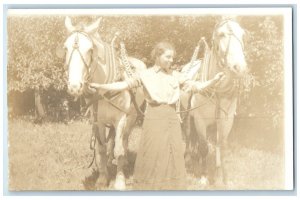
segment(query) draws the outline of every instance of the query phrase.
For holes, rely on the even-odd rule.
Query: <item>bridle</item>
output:
[[[78,35],[81,34],[88,38],[93,45],[93,49],[96,46],[94,42],[90,36],[86,32],[80,31],[74,31],[69,35],[76,34],[72,48],[73,48],[68,60],[68,64],[64,67],[69,68],[70,62],[75,51],[79,52],[80,57],[84,64],[86,71],[84,75],[84,95],[90,96],[90,94],[94,94],[94,90],[93,92],[89,87],[90,80],[92,77],[92,75],[96,69],[96,66],[93,72],[91,69],[91,65],[93,62],[93,55],[89,64],[88,64],[84,58],[82,53],[79,48],[79,39]],[[129,114],[129,112],[125,110],[115,103],[113,101],[114,98],[120,94],[120,92],[118,92],[112,95],[108,92],[107,92],[103,94],[98,93],[94,96],[93,96],[91,100],[86,106],[87,107],[88,107],[93,104],[99,100],[103,100],[110,104],[117,109],[124,113]],[[134,98],[132,93],[130,93],[132,99],[133,98]],[[139,111],[138,109],[138,116],[141,112],[140,109]]]
[[[231,79],[233,79],[233,84],[227,85],[230,86],[223,89],[223,90],[219,88],[218,93],[223,95],[227,94],[230,95],[235,92],[235,88],[239,87],[240,78],[235,76],[236,72],[232,69],[229,66],[228,60],[228,56],[230,48],[230,46],[232,43],[232,39],[236,39],[239,43],[240,44],[243,51],[244,51],[244,43],[242,39],[236,35],[232,29],[232,28],[229,23],[230,22],[236,22],[231,19],[229,19],[223,21],[216,25],[214,30],[212,44],[212,55],[215,57],[216,61],[217,68],[221,69],[221,71],[229,73],[228,75],[232,76]],[[220,38],[217,38],[216,33],[217,35],[217,30],[224,25],[227,25],[228,32],[226,34],[229,38],[224,53],[220,54],[218,47],[219,49],[220,47],[219,46]]]
[[[218,67],[222,69],[220,70],[224,72],[229,72],[230,77],[234,72],[229,68],[227,58],[232,40],[232,38],[236,39],[241,45],[241,46],[244,51],[244,43],[233,31],[231,27],[228,23],[228,22],[233,20],[224,20],[215,26],[214,32],[213,34],[212,47],[211,54],[216,59],[216,63],[210,62],[208,63],[208,67],[212,67],[212,65],[218,65],[214,67]],[[208,89],[204,92],[201,94],[205,96],[209,99],[200,105],[193,108],[189,108],[186,110],[178,112],[179,113],[183,113],[191,111],[199,108],[210,102],[216,105],[217,106],[218,105],[219,97],[224,96],[233,96],[237,93],[236,88],[239,88],[240,78],[229,77],[233,80],[233,84],[229,84],[228,87],[223,88],[225,89],[215,88]],[[227,33],[229,36],[228,42],[224,54],[220,55],[216,50],[217,45],[219,45],[216,41],[216,30],[222,26],[226,24],[224,23],[227,23],[227,27],[229,31],[229,33]],[[227,109],[221,108],[219,105],[217,109],[223,112],[227,115]],[[217,97],[215,102],[213,101],[213,97]],[[212,59],[211,55],[210,57],[210,59]]]
[[[90,36],[85,32],[81,31],[74,31],[69,35],[76,34],[73,45],[72,46],[72,51],[68,59],[68,63],[65,66],[65,67],[67,70],[68,71],[70,64],[72,58],[75,51],[77,51],[78,52],[86,70],[86,73],[84,75],[84,82],[86,83],[90,79],[90,75],[91,67],[92,59],[89,64],[88,64],[79,48],[79,39],[78,35],[81,34],[85,36],[93,45],[94,47],[94,43]]]
[[[212,44],[213,48],[214,51],[218,59],[217,58],[217,63],[221,65],[220,67],[224,68],[228,68],[228,62],[227,58],[229,51],[229,50],[231,43],[232,38],[236,39],[240,44],[242,48],[243,52],[244,50],[244,44],[243,40],[238,37],[233,31],[231,26],[230,26],[228,22],[233,21],[231,20],[225,20],[216,25],[215,30],[213,36]],[[215,50],[219,48],[218,45],[218,43],[216,41],[216,30],[225,24],[227,23],[227,29],[228,27],[229,33],[226,34],[229,35],[228,43],[227,44],[226,49],[223,55],[221,55]],[[223,58],[225,59],[222,59]]]

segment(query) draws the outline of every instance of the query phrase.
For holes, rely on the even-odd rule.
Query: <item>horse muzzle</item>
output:
[[[77,97],[83,94],[83,84],[81,83],[79,84],[68,84],[68,93],[72,95],[73,96]]]
[[[248,72],[247,66],[246,63],[238,63],[240,64],[235,64],[230,67],[229,67],[232,72],[238,77],[241,77]]]

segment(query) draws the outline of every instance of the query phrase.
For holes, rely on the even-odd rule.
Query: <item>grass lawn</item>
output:
[[[85,121],[76,121],[68,124],[58,123],[45,123],[41,125],[37,125],[27,120],[21,119],[14,119],[9,121],[9,189],[14,191],[27,190],[84,190],[82,181],[90,169],[86,169],[92,158],[93,153],[89,148],[89,143],[91,132],[91,125]],[[228,153],[225,161],[227,166],[229,180],[227,189],[240,190],[254,189],[259,190],[284,189],[284,160],[283,153],[281,148],[260,148],[265,140],[260,138],[252,137],[248,134],[242,139],[236,139],[231,142],[233,147]],[[130,167],[133,171],[134,156],[137,149],[139,140],[141,133],[141,128],[136,127],[129,138],[129,147],[132,157],[132,161]],[[188,176],[190,190],[202,190],[201,186],[196,175],[192,173]],[[130,189],[132,178],[130,174],[126,181],[129,189]]]

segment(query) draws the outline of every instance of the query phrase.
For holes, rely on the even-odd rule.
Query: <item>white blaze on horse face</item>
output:
[[[247,71],[247,67],[245,59],[245,54],[244,56],[243,48],[240,42],[236,39],[232,38],[227,57],[227,61],[229,68],[230,68],[240,74],[242,74],[246,72]]]
[[[91,60],[91,51],[93,46],[92,42],[88,37],[83,34],[82,34],[75,32],[67,39],[65,43],[65,47],[67,48],[66,59],[66,63],[68,63],[69,64],[68,69],[68,84],[69,92],[72,94],[76,95],[80,95],[82,91],[82,87],[85,80],[84,79],[85,75],[90,72],[88,72],[88,66],[85,64],[89,65]],[[77,48],[74,46],[77,41]]]
[[[223,56],[224,61],[229,68],[233,71],[238,74],[242,74],[246,72],[247,71],[247,67],[245,59],[243,43],[244,30],[240,27],[238,23],[231,21],[230,21],[226,23],[221,27],[220,27],[217,33],[217,37],[219,38],[219,54],[221,57]]]

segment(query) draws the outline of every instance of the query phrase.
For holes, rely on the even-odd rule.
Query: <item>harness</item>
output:
[[[95,148],[96,136],[99,131],[98,123],[97,119],[98,111],[98,101],[103,100],[121,112],[125,113],[127,115],[132,115],[134,114],[125,110],[112,101],[122,93],[120,92],[105,92],[104,94],[96,93],[87,86],[92,77],[93,72],[94,73],[98,66],[97,67],[98,56],[93,56],[89,64],[85,59],[83,55],[79,48],[79,39],[78,35],[81,34],[85,36],[94,44],[94,48],[98,48],[95,42],[99,42],[97,40],[93,40],[90,35],[82,31],[76,30],[70,34],[76,34],[74,41],[73,48],[67,63],[66,67],[69,67],[72,58],[75,51],[77,51],[83,63],[87,73],[84,74],[84,86],[83,92],[84,96],[90,100],[86,106],[87,110],[91,105],[93,109],[93,118],[92,135],[90,141],[90,149],[94,151],[94,155],[92,160],[88,166],[90,169],[95,159]],[[104,64],[108,65],[108,76],[105,81],[105,83],[113,82],[121,79],[122,71],[121,64],[116,62],[116,57],[114,47],[114,43],[118,35],[116,34],[112,41],[110,45],[104,43],[104,57],[105,55]],[[128,77],[132,77],[134,73],[134,68],[128,60],[124,43],[121,43],[121,60],[124,65],[124,69]],[[137,112],[137,117],[144,117],[144,113],[142,112],[137,104],[135,97],[135,91],[129,90],[130,97],[135,108]],[[98,138],[99,143],[103,145],[106,143],[105,138]],[[95,66],[94,70],[90,69],[93,63]]]
[[[85,85],[84,88],[84,93],[85,97],[90,98],[92,97],[92,101],[89,102],[86,107],[88,108],[90,106],[95,102],[101,100],[105,101],[120,111],[127,114],[131,114],[120,107],[120,106],[112,102],[112,99],[108,91],[104,95],[98,94],[93,94],[96,93],[86,86],[91,79],[91,75],[93,74],[97,67],[97,63],[92,62],[97,62],[97,59],[93,60],[92,59],[89,65],[84,58],[79,48],[78,39],[79,41],[78,34],[82,34],[91,41],[95,49],[95,43],[93,39],[86,33],[82,31],[77,30],[73,32],[71,32],[76,34],[74,41],[73,48],[67,63],[66,68],[70,65],[71,60],[75,51],[77,51],[86,69],[87,73],[84,74]],[[122,69],[121,66],[117,67],[116,57],[114,49],[114,42],[118,36],[117,33],[110,44],[112,45],[104,44],[105,53],[105,57],[104,64],[108,64],[108,76],[104,83],[116,81],[121,79],[121,73]],[[126,74],[130,77],[134,74],[133,67],[128,60],[125,47],[123,43],[121,45],[121,59],[123,63]],[[133,90],[129,90],[130,95],[134,106],[138,114],[144,116],[143,112],[139,108],[135,99],[135,94]],[[91,63],[95,64],[95,68],[93,72],[91,72]],[[115,97],[122,93],[122,92],[118,92],[111,96]],[[96,95],[96,97],[92,96]]]
[[[229,52],[232,37],[238,40],[244,50],[244,44],[232,30],[230,26],[227,23],[227,27],[229,31],[229,38],[227,46],[224,55],[219,55],[215,50],[216,43],[215,42],[215,32],[213,38],[213,48],[211,51],[205,40],[205,38],[201,38],[198,43],[195,49],[192,57],[190,63],[190,69],[187,71],[191,70],[192,66],[196,59],[199,52],[201,41],[205,46],[205,52],[203,60],[203,67],[200,68],[196,77],[196,80],[207,81],[208,74],[208,70],[210,66],[212,57],[219,58],[216,63],[224,70],[222,71],[227,71],[231,73],[227,67],[228,65],[227,55]],[[219,99],[222,97],[227,97],[229,98],[235,95],[239,95],[240,91],[237,91],[237,89],[240,90],[240,86],[241,78],[232,78],[233,83],[227,87],[222,89],[218,88],[210,88],[206,89],[206,92],[202,92],[201,94],[207,97],[207,101],[196,107],[190,108],[191,104],[189,102],[187,110],[179,111],[176,113],[188,113],[201,107],[205,105],[210,102],[216,105],[216,112],[223,111],[227,117],[229,112],[223,108],[219,104]],[[216,25],[215,29],[221,26],[231,20],[225,20]],[[216,97],[216,101],[214,103],[213,98]],[[194,96],[192,92],[190,96]],[[221,57],[226,58],[222,60]],[[231,103],[229,107],[233,104]]]

